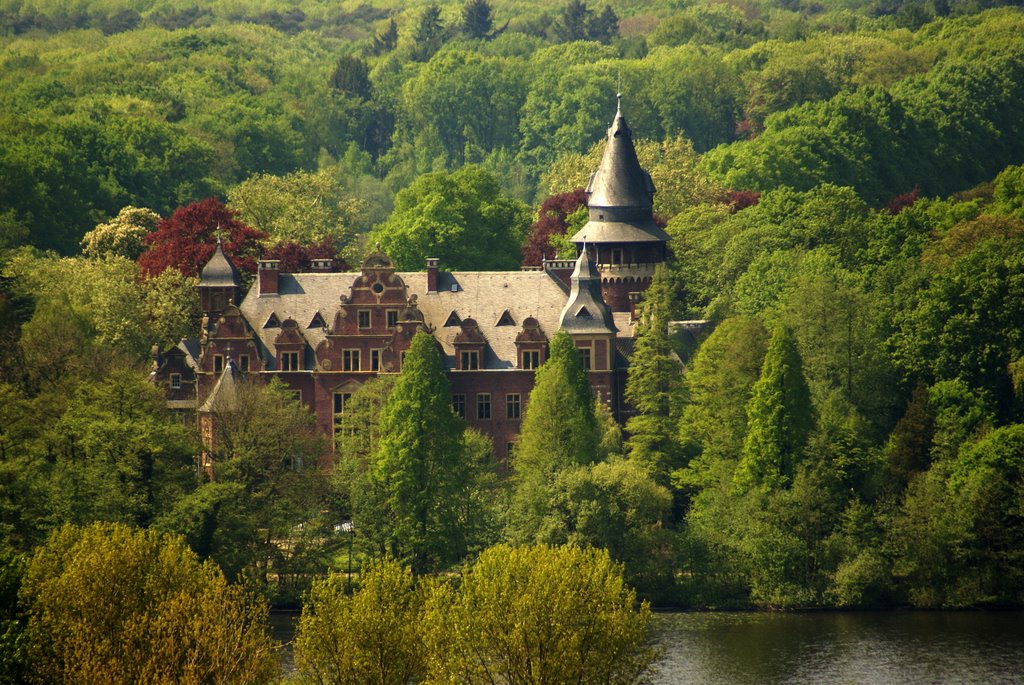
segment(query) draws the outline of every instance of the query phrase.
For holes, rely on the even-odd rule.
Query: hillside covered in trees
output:
[[[963,607],[1024,605],[1024,123],[1024,13],[1018,7],[962,0],[553,3],[530,0],[447,2],[213,2],[0,0],[0,533],[11,550],[29,555],[64,525],[108,521],[180,536],[199,559],[215,561],[228,581],[244,578],[275,602],[328,601],[322,574],[390,555],[421,575],[484,559],[493,544],[590,546],[606,550],[641,596],[666,605],[693,607]],[[513,269],[563,252],[582,219],[583,187],[597,164],[617,90],[636,137],[638,156],[656,184],[655,208],[674,257],[646,294],[626,393],[638,413],[620,428],[594,400],[571,342],[557,335],[527,404],[511,474],[496,470],[490,443],[453,415],[436,351],[426,340],[413,344],[408,372],[370,382],[352,398],[331,475],[314,467],[326,447],[303,410],[278,385],[244,387],[240,411],[228,424],[230,450],[215,482],[196,482],[194,430],[172,417],[146,375],[151,345],[166,346],[197,330],[196,274],[213,250],[217,232],[243,272],[261,255],[275,255],[289,269],[328,255],[353,265],[378,241],[400,269],[419,269],[428,246],[448,269]],[[680,347],[673,322],[706,318],[709,332],[694,349]],[[400,569],[387,568],[381,579],[411,587]],[[353,538],[339,533],[341,520],[355,522]]]

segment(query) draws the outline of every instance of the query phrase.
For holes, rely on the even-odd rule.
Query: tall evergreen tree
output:
[[[365,60],[356,56],[345,55],[339,58],[330,80],[331,88],[341,93],[358,97],[364,99],[369,99],[371,91],[368,66]]]
[[[594,409],[594,397],[578,351],[569,335],[561,331],[551,339],[549,359],[537,370],[534,388],[530,395],[512,464],[514,471],[514,489],[509,534],[515,540],[533,539],[537,528],[549,505],[550,488],[558,472],[563,469],[596,461],[599,456],[601,433]]]
[[[605,44],[609,43],[619,35],[619,18],[610,5],[606,5],[601,13],[596,16],[589,22],[588,31],[590,38]]]
[[[810,392],[803,374],[802,363],[792,331],[787,326],[778,326],[771,338],[758,381],[754,384],[750,401],[747,406],[748,430],[739,464],[734,475],[734,486],[741,491],[759,485],[768,490],[787,485],[792,481],[798,456],[806,443],[814,423]]]
[[[372,54],[377,55],[392,51],[397,46],[398,38],[398,33],[397,24],[392,17],[387,27],[382,33],[375,36],[372,42],[371,50]]]
[[[441,21],[441,10],[435,3],[427,6],[419,18],[414,35],[415,46],[412,57],[417,61],[428,61],[441,46],[444,38],[444,27]]]
[[[673,414],[676,408],[682,379],[680,362],[672,350],[668,335],[668,322],[671,317],[672,291],[666,266],[658,265],[652,283],[645,293],[633,356],[630,365],[625,397],[637,412],[627,423],[628,440],[625,447],[630,458],[645,466],[654,479],[664,485],[668,483],[670,470],[679,466],[675,462],[679,452],[676,425],[677,421]]]
[[[559,20],[552,27],[556,37],[561,42],[568,42],[586,40],[590,38],[590,26],[593,16],[593,11],[581,0],[569,0],[562,12]]]
[[[382,411],[378,452],[370,471],[370,484],[380,492],[388,526],[382,543],[393,556],[408,560],[417,573],[444,567],[460,559],[466,549],[465,528],[461,514],[467,510],[464,504],[470,486],[471,472],[462,458],[464,426],[454,414],[450,405],[451,387],[443,371],[433,336],[420,332],[415,336],[406,354],[401,373]]]
[[[487,0],[467,0],[462,9],[462,22],[461,29],[462,33],[471,38],[478,39],[484,39],[489,38],[493,27],[493,9]]]

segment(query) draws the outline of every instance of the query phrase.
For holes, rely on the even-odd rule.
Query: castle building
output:
[[[666,254],[667,235],[655,224],[652,211],[653,182],[640,165],[620,103],[609,131],[603,158],[587,187],[589,222],[571,239],[577,250],[576,260],[546,260],[540,269],[498,272],[441,270],[437,259],[426,258],[424,271],[399,272],[380,250],[368,256],[357,273],[333,273],[331,260],[316,260],[309,273],[284,273],[276,260],[260,260],[255,283],[243,294],[239,274],[219,245],[202,272],[199,289],[204,319],[198,340],[187,340],[156,359],[155,380],[166,388],[171,407],[196,410],[207,448],[214,439],[213,414],[218,402],[229,401],[238,378],[245,375],[279,379],[314,413],[320,430],[331,436],[340,427],[349,397],[377,374],[401,372],[403,355],[416,331],[428,331],[438,343],[451,384],[453,411],[494,441],[495,455],[504,462],[513,450],[536,370],[545,361],[549,338],[563,329],[574,339],[595,392],[620,422],[630,415],[623,396],[635,329],[635,306]]]

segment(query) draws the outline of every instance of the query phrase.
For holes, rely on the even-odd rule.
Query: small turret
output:
[[[208,319],[213,320],[230,305],[238,305],[241,286],[241,279],[238,271],[224,252],[220,235],[218,234],[215,252],[201,271],[198,289],[200,294],[202,311]]]
[[[611,311],[605,303],[601,291],[600,275],[585,245],[576,261],[576,265],[570,280],[571,287],[568,300],[560,315],[560,328],[571,335],[580,334],[594,334],[613,333],[617,330],[614,324]]]

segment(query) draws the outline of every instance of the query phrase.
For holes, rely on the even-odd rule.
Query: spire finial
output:
[[[216,239],[218,246],[222,245],[222,231],[219,222],[215,231]]]

